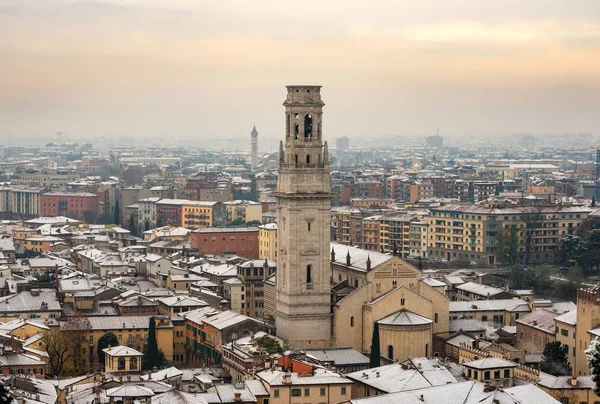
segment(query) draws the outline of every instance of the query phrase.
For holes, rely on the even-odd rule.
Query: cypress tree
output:
[[[115,225],[119,225],[120,223],[120,212],[118,199],[115,203],[114,212],[114,223]]]
[[[160,366],[160,357],[159,350],[157,342],[156,333],[156,321],[154,317],[150,317],[149,327],[148,338],[146,350],[146,357],[147,369],[151,369]]]
[[[370,358],[370,368],[379,367],[381,362],[380,361],[381,355],[380,350],[380,346],[379,327],[377,322],[375,322],[374,325],[372,339]]]
[[[130,215],[129,222],[129,230],[133,236],[134,234],[135,236],[136,230],[135,223],[133,215]]]

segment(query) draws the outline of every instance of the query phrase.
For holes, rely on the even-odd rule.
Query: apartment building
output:
[[[231,201],[224,202],[226,213],[226,222],[229,223],[238,220],[244,223],[254,221],[260,222],[262,219],[262,204],[258,202],[246,200],[237,200]]]
[[[183,202],[182,207],[181,226],[192,230],[202,228],[223,225],[225,224],[225,210],[224,206],[221,202],[207,201],[193,201],[187,200]]]
[[[277,223],[270,223],[258,226],[259,230],[259,260],[267,260],[276,261],[277,257]]]
[[[29,168],[16,171],[11,178],[11,185],[21,185],[31,187],[38,187],[55,188],[66,185],[68,183],[78,180],[80,176],[76,169],[70,168],[50,168],[46,167],[38,170]]]
[[[471,205],[447,205],[431,209],[429,217],[428,242],[428,257],[450,260],[462,260],[466,261],[483,260],[492,265],[502,262],[501,238],[503,234],[514,232],[514,240],[517,259],[524,263],[529,252],[529,262],[551,262],[556,260],[561,239],[565,236],[574,232],[577,227],[587,219],[590,209],[582,207],[557,205],[528,207],[518,207]]]
[[[265,316],[264,307],[264,283],[268,277],[276,273],[276,262],[265,260],[249,260],[237,265],[238,277],[244,284],[245,294],[245,308],[242,312],[247,316],[255,318],[262,318]]]
[[[54,191],[45,193],[40,196],[40,216],[66,216],[80,220],[83,220],[89,223],[94,222],[101,213],[99,199],[98,195],[87,192],[75,192],[71,193],[67,192]]]
[[[47,190],[41,187],[33,187],[12,185],[10,186],[0,186],[0,215],[6,218],[30,218],[40,216],[40,195]]]

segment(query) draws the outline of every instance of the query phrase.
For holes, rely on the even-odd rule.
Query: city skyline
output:
[[[553,2],[549,1],[504,1],[354,2],[310,2],[301,8],[279,1],[201,3],[181,0],[173,1],[84,1],[6,0],[0,8],[0,54],[7,63],[2,63],[0,79],[0,143],[19,136],[52,137],[57,130],[76,137],[124,136],[137,137],[173,137],[209,140],[211,136],[240,137],[255,124],[267,139],[280,137],[283,114],[274,106],[282,102],[280,92],[284,84],[323,84],[329,104],[325,108],[328,138],[407,135],[426,136],[440,126],[443,136],[580,132],[597,134],[600,76],[593,64],[600,56],[600,9],[594,1]]]

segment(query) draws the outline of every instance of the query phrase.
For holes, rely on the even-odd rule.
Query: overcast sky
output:
[[[61,129],[68,136],[176,136],[208,141],[211,137],[247,136],[255,123],[261,136],[278,137],[283,133],[285,84],[321,84],[325,103],[324,128],[325,137],[356,136],[425,135],[439,127],[445,135],[585,132],[600,133],[600,0],[303,0],[0,0],[0,142],[11,136],[51,135]]]

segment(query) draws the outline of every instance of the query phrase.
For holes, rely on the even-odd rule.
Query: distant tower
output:
[[[254,126],[251,133],[251,170],[254,171],[256,170],[258,163],[258,133],[255,126]]]
[[[322,108],[324,104],[321,99],[320,86],[287,86],[287,99],[283,104],[286,108],[286,132],[285,143],[280,143],[278,188],[276,194],[278,201],[278,231],[276,324],[278,336],[286,340],[293,347],[325,347],[330,345],[331,327],[330,302],[331,304],[329,251],[330,245],[330,210],[331,206],[330,173],[327,143],[322,141]]]

